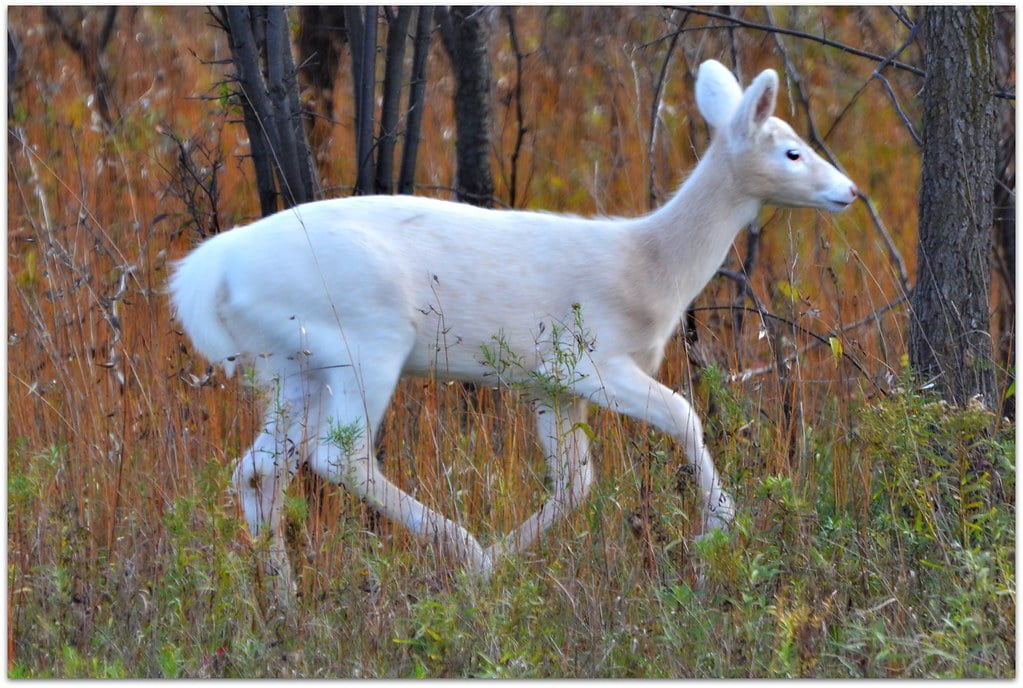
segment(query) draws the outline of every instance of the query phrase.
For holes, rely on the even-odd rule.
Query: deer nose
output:
[[[849,188],[850,194],[850,198],[854,201],[859,197],[859,193],[857,188],[855,184],[851,184]]]

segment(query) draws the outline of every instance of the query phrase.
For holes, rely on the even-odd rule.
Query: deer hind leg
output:
[[[586,497],[594,479],[594,474],[589,447],[589,438],[580,426],[586,419],[589,404],[583,399],[572,399],[563,403],[545,399],[535,404],[538,439],[542,446],[547,468],[547,476],[550,481],[550,496],[540,509],[504,538],[490,548],[494,559],[501,555],[521,552],[531,546],[541,534],[580,505]]]
[[[251,536],[257,538],[268,532],[270,543],[261,564],[264,572],[271,582],[277,602],[287,610],[293,610],[295,601],[292,571],[286,553],[281,520],[285,491],[297,469],[302,456],[307,452],[309,439],[305,431],[305,419],[309,414],[313,396],[305,392],[300,376],[291,376],[285,381],[268,386],[274,391],[262,430],[252,446],[239,461],[234,473],[233,481]]]
[[[630,358],[622,357],[605,362],[574,385],[574,392],[616,412],[650,423],[682,444],[700,490],[703,503],[703,534],[715,528],[726,529],[734,517],[735,509],[732,499],[723,488],[721,480],[704,442],[701,423],[695,411],[685,398],[650,377]]]
[[[486,573],[491,569],[492,562],[474,537],[466,529],[423,504],[388,480],[375,460],[373,441],[399,376],[403,358],[395,357],[388,361],[378,350],[370,361],[364,358],[355,366],[330,370],[319,435],[320,441],[310,460],[310,467],[323,478],[342,485],[390,519],[403,525],[421,540],[438,546],[449,555],[464,562],[474,570]]]

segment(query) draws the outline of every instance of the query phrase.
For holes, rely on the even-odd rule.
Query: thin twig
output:
[[[889,311],[904,303],[909,299],[908,294],[903,294],[859,320],[842,326],[830,332],[828,337],[839,336],[863,326],[876,320]],[[730,381],[744,381],[770,372],[776,368],[778,362],[776,361],[758,368],[748,369],[730,376]],[[802,349],[791,353],[784,357],[781,363],[786,364],[814,349],[824,344],[830,345],[830,339],[813,335],[813,341]],[[703,307],[707,309],[715,308],[720,309],[727,307]],[[769,317],[777,317],[767,313]]]
[[[903,122],[917,146],[922,147],[924,142],[916,132],[913,126],[898,100],[896,95],[887,78],[880,74],[879,70],[876,70],[871,77],[880,81],[893,105],[897,113]]]
[[[81,208],[81,214],[92,222],[91,226],[95,228],[107,245],[107,250],[116,253],[116,259],[120,262],[126,264],[130,262],[114,240],[106,231],[103,226],[87,206],[83,197],[69,186],[64,180],[52,167],[29,146],[25,132],[20,128],[13,131],[9,130],[10,134],[17,138],[25,152],[33,172],[33,178],[40,179],[33,163],[39,163],[70,196]],[[50,226],[49,215],[46,211],[45,216],[46,227]]]
[[[656,170],[655,147],[657,126],[663,101],[663,87],[669,66],[679,34],[675,32],[672,36],[664,58],[658,78],[655,84],[655,88],[651,104],[650,123],[648,142],[649,177],[648,182],[649,203],[651,208],[656,205],[655,176]],[[679,26],[684,26],[690,15],[686,15]]]
[[[514,93],[516,105],[516,113],[517,127],[515,143],[510,161],[509,206],[515,208],[517,199],[518,173],[518,164],[525,138],[529,131],[525,124],[525,120],[522,99],[522,84],[524,55],[521,50],[516,32],[514,12],[513,7],[503,7],[503,15],[508,26],[509,36],[515,58],[516,70],[516,79]]]
[[[801,333],[814,339],[820,344],[826,344],[830,346],[831,342],[829,338],[821,335],[788,319],[766,311],[739,305],[726,305],[724,306],[708,306],[694,307],[690,309],[695,312],[706,311],[742,309],[747,312],[759,314],[763,318],[767,318],[785,324]],[[846,352],[842,351],[840,355],[847,360],[869,381],[884,395],[889,395],[869,374],[856,359]],[[792,360],[796,357],[791,355],[787,359]],[[908,298],[904,296],[899,299]],[[834,333],[828,336],[833,337]]]
[[[872,74],[871,79],[877,79],[881,82],[895,109],[917,145],[922,147],[923,143],[921,139],[916,133],[915,129],[902,108],[895,93],[886,77],[881,74],[882,70],[886,67],[910,45],[916,40],[920,24],[913,24],[909,34],[900,47],[883,62],[877,66]]]
[[[879,62],[886,62],[885,57],[821,36],[793,29],[762,24],[750,21],[707,9],[687,6],[677,8],[697,14],[729,22],[741,27],[775,34],[779,33],[816,42],[845,51],[855,55]],[[918,76],[924,76],[925,72],[921,69],[899,61],[893,60],[890,64],[895,67],[912,73]]]
[[[910,29],[915,29],[916,25],[908,16],[903,8],[891,6],[889,8],[898,19],[902,23]]]
[[[737,300],[741,304],[741,299],[747,296],[756,304],[758,309],[763,308],[753,291],[750,279],[756,263],[763,234],[762,230],[756,223],[752,223],[747,230],[746,253],[741,265],[741,273],[736,276],[742,280],[738,283]],[[744,313],[736,310],[733,314],[734,328],[734,335],[736,339],[736,351],[739,352],[738,340],[744,319]],[[774,347],[774,342],[772,338],[770,346]],[[724,269],[718,272],[725,273]]]
[[[775,368],[780,386],[783,391],[783,412],[787,423],[791,422],[794,410],[792,402],[796,390],[788,374],[779,340],[776,322],[788,322],[770,313],[755,294],[748,276],[757,254],[760,234],[751,227],[750,233],[751,241],[750,250],[742,266],[743,272],[739,273],[724,269],[719,269],[718,274],[728,277],[738,283],[739,299],[732,311],[735,324],[734,331],[737,343],[736,351],[739,352],[738,339],[744,313],[748,311],[743,306],[742,296],[750,298],[756,308],[750,311],[759,313],[762,331],[765,335],[776,364]]]

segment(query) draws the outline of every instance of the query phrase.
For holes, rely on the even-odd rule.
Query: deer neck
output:
[[[685,309],[721,266],[738,233],[756,217],[762,202],[742,192],[732,169],[719,144],[713,143],[707,153],[673,197],[662,207],[644,218],[642,233],[644,244],[656,271],[671,283],[679,301],[679,311]]]

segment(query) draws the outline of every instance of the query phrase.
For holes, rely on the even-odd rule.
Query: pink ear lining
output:
[[[755,109],[755,121],[762,122],[772,115],[773,107],[773,98],[770,89],[765,89],[761,94],[757,101]]]

